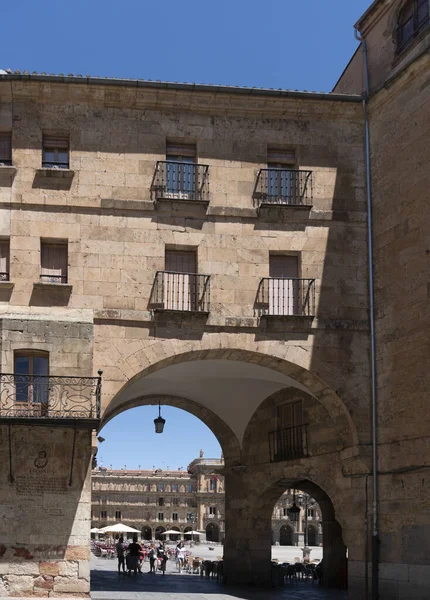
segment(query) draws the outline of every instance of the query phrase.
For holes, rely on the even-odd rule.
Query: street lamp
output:
[[[161,417],[161,406],[159,402],[159,416],[155,419],[154,420],[155,429],[155,433],[159,434],[163,433],[165,423],[165,419]]]
[[[310,505],[311,507],[314,501],[312,497],[307,494],[304,493],[299,495],[299,501],[302,505],[304,507],[305,523],[304,539],[304,543],[307,548],[308,545],[308,509]]]
[[[296,497],[295,490],[294,488],[293,504],[287,509],[287,513],[289,518],[292,522],[298,522],[299,518],[300,510],[296,503]]]

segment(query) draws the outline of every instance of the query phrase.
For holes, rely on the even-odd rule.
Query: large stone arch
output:
[[[292,386],[305,391],[320,402],[325,408],[333,421],[337,423],[340,430],[344,432],[346,447],[358,445],[357,430],[346,405],[338,395],[326,382],[303,366],[283,358],[248,349],[230,348],[203,349],[198,347],[181,353],[176,345],[171,347],[165,342],[157,342],[151,345],[149,354],[147,349],[136,354],[132,372],[127,362],[127,381],[121,385],[113,385],[109,382],[107,393],[104,391],[102,425],[115,415],[133,406],[155,403],[153,394],[146,395],[144,391],[146,382],[158,377],[159,372],[180,365],[202,361],[231,361],[265,369],[284,377],[284,387]],[[195,414],[197,407],[190,404],[185,408],[186,402],[191,399],[182,397],[174,402],[181,402],[184,408]],[[236,437],[241,445],[243,434],[239,435],[235,432]],[[141,362],[136,358],[144,352]],[[166,356],[167,350],[173,350],[172,354]],[[218,422],[217,429],[223,429],[222,425]],[[284,347],[286,356],[288,356],[288,347]],[[266,397],[274,390],[269,388]],[[278,389],[283,386],[278,379]],[[223,423],[229,428],[229,423]],[[214,425],[208,425],[212,430]],[[181,346],[187,345],[182,341]],[[211,415],[209,421],[213,421]]]

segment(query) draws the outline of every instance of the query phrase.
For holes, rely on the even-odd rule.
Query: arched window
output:
[[[409,0],[404,6],[400,12],[397,27],[397,51],[400,52],[429,24],[429,0]]]

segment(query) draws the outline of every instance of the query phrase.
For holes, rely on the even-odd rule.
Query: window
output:
[[[269,260],[269,279],[268,283],[269,289],[269,315],[294,315],[298,314],[299,295],[299,282],[298,277],[299,271],[298,256],[280,255],[270,255]]]
[[[211,478],[210,483],[210,491],[217,491],[217,479],[215,478]]]
[[[44,168],[67,169],[69,168],[69,139],[65,136],[53,136],[43,135],[43,143],[42,166]]]
[[[216,516],[217,512],[217,510],[216,506],[210,506],[209,509],[209,515]]]
[[[307,512],[307,516],[311,518],[314,518],[315,514],[315,510],[312,508],[308,508]]]
[[[68,257],[68,249],[67,242],[55,242],[45,241],[41,240],[41,281],[51,283],[67,283]]]
[[[162,497],[161,496],[158,500],[158,505],[160,506],[164,506],[164,498]]]
[[[397,51],[399,52],[419,34],[429,23],[429,0],[409,0],[400,12],[397,28]]]
[[[303,403],[300,399],[300,401],[292,402],[284,404],[278,406],[277,410],[278,426],[279,429],[284,429],[301,426],[303,423]]]
[[[288,516],[288,509],[284,507],[283,510],[283,515],[284,517]]]
[[[172,520],[174,521],[178,521],[178,514],[177,512],[173,512],[172,515]]]
[[[106,520],[107,518],[107,511],[101,511],[100,516],[100,517],[102,520]]]
[[[187,484],[186,489],[186,490],[188,493],[193,492],[193,485],[191,484]]]
[[[164,484],[160,483],[158,484],[157,485],[157,491],[160,492],[164,492]]]
[[[172,498],[171,501],[172,505],[175,506],[179,506],[179,498],[175,497],[177,498]]]
[[[166,152],[166,189],[168,194],[174,197],[181,198],[194,198],[196,173],[196,146],[170,143],[167,143]]]
[[[164,514],[163,512],[159,512],[158,515],[158,521],[164,521]]]
[[[9,240],[0,240],[0,281],[9,281],[10,277],[9,272],[10,248],[10,244]]]
[[[12,153],[11,132],[7,133],[0,133],[0,166],[12,166]]]
[[[48,352],[24,351],[22,352],[15,352],[14,363],[16,401],[47,408],[48,402],[48,389],[49,359]]]
[[[163,287],[164,298],[163,299],[164,309],[184,311],[197,309],[198,305],[198,279],[195,275],[197,271],[197,255],[195,251],[178,251],[166,250],[165,255],[165,269]]]
[[[172,492],[177,492],[175,493],[179,492],[179,485],[177,484],[172,484]]]
[[[107,502],[107,497],[105,496],[101,496],[101,502],[102,504],[106,504]]]
[[[295,188],[295,179],[296,157],[294,151],[270,150],[269,148],[268,153],[267,189],[267,195],[272,198],[287,201],[296,197]]]
[[[121,520],[121,511],[115,511],[115,519],[117,520]]]
[[[186,518],[188,523],[189,522],[194,522],[195,518],[194,514],[192,513],[187,513]]]

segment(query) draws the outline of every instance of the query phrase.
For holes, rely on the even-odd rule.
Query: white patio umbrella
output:
[[[100,529],[100,532],[105,533],[140,533],[140,531],[131,527],[125,525],[121,523],[118,523],[114,525],[109,525],[105,527]]]
[[[195,536],[194,535],[198,536],[202,535],[202,533],[198,531],[192,530],[184,532],[184,535],[191,535]]]
[[[90,533],[98,533],[102,532],[102,530],[98,528],[94,527],[95,528],[90,529]]]
[[[159,535],[180,535],[181,533],[180,531],[174,530],[168,530],[163,532]]]

